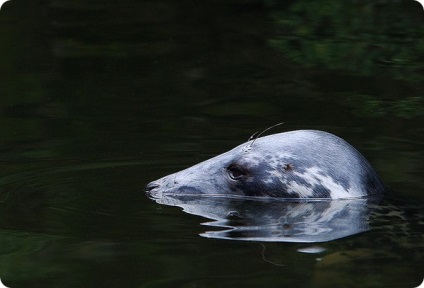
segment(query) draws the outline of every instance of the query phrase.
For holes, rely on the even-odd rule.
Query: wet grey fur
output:
[[[249,141],[227,152],[176,173],[164,177],[147,185],[146,192],[152,197],[160,197],[164,194],[169,195],[194,195],[240,197],[314,198],[334,199],[355,198],[371,195],[382,194],[385,190],[382,182],[367,160],[354,148],[344,140],[330,133],[314,130],[299,130],[275,134]]]

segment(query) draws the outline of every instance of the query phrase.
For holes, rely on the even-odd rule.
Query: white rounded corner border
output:
[[[2,283],[1,279],[0,278],[0,288],[10,288],[6,286]]]
[[[4,3],[10,1],[8,0],[0,0],[0,11]],[[0,284],[1,285],[1,282]],[[1,288],[1,286],[0,287]]]

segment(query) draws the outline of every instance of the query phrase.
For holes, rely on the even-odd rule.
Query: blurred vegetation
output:
[[[285,10],[272,12],[272,17],[279,30],[277,34],[268,41],[270,45],[293,61],[306,66],[337,70],[363,75],[387,75],[395,78],[410,81],[424,81],[424,16],[418,3],[411,1],[380,0],[376,1],[351,0],[341,1],[326,0],[312,1],[300,0],[294,2]]]
[[[395,98],[386,94],[375,95],[355,92],[342,93],[339,101],[344,106],[348,107],[355,116],[361,118],[379,118],[383,117],[414,118],[424,116],[424,14],[420,5],[413,1],[400,1],[388,0],[370,1],[354,0],[340,1],[326,0],[312,1],[298,0],[283,9],[278,9],[271,14],[278,31],[269,41],[269,45],[295,63],[313,69],[338,71],[334,73],[341,73],[358,76],[375,77],[398,80],[407,83],[403,86],[413,86],[413,92],[409,95],[399,91]]]

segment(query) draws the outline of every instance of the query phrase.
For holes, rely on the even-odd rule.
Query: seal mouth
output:
[[[146,193],[156,189],[160,187],[160,185],[156,182],[151,182],[147,184],[145,190]]]
[[[160,197],[159,192],[160,184],[156,183],[158,182],[153,181],[153,182],[148,183],[145,188],[144,191],[149,198],[156,198]]]

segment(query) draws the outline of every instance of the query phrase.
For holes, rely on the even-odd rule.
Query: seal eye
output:
[[[239,167],[239,166],[232,164],[234,165],[230,165],[227,169],[229,173],[230,178],[234,180],[237,180],[247,175],[246,171]]]

